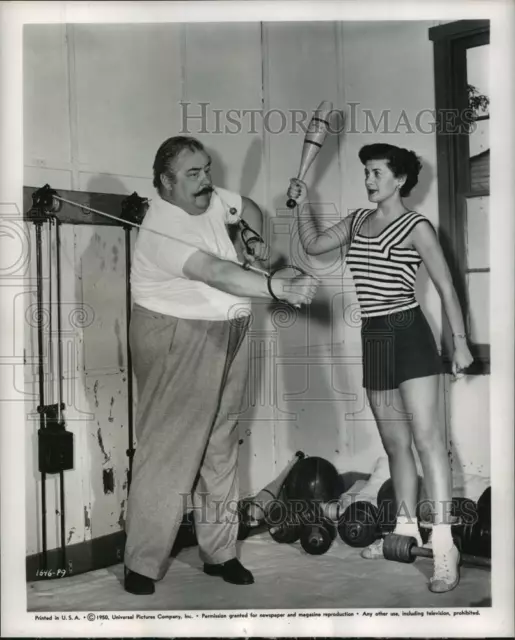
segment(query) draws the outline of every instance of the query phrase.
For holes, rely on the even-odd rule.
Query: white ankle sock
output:
[[[433,526],[432,533],[432,544],[434,553],[444,553],[448,551],[453,547],[454,543],[451,531],[451,525],[447,524],[438,524]]]
[[[417,540],[417,545],[421,547],[423,543],[420,534],[417,521],[413,521],[405,516],[399,516],[397,519],[396,525],[394,533],[398,535],[413,537]]]

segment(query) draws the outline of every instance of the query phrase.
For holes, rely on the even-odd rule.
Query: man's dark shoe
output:
[[[154,580],[125,568],[125,572],[124,587],[127,592],[137,595],[152,595],[155,591]]]
[[[238,559],[235,558],[221,564],[204,564],[204,572],[209,575],[222,577],[224,581],[232,584],[241,585],[254,584],[254,579],[252,574],[249,570],[245,569]]]

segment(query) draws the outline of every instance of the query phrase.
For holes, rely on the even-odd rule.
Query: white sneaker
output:
[[[381,558],[384,559],[383,550],[383,546],[384,538],[382,537],[375,541],[367,547],[362,550],[360,556],[366,559],[377,559]]]
[[[434,572],[429,582],[429,590],[435,593],[443,593],[453,590],[458,584],[460,579],[459,570],[459,563],[460,555],[457,548],[454,544],[451,549],[447,552],[434,555]]]

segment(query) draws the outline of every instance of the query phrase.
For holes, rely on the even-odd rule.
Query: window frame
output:
[[[467,75],[467,49],[490,43],[490,20],[464,20],[429,28],[429,38],[433,43],[435,92],[437,165],[440,242],[447,258],[458,296],[464,312],[467,328],[469,324],[466,279],[467,270],[466,257],[466,197],[487,195],[491,192],[470,192],[469,136],[466,126],[468,110]],[[469,343],[475,362],[465,371],[469,375],[484,375],[490,373],[490,344]],[[452,331],[442,308],[442,353],[448,372],[452,361]],[[444,131],[445,112],[457,115],[454,123],[459,132]]]

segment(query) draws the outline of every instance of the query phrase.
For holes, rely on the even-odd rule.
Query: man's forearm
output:
[[[184,275],[190,279],[203,282],[217,289],[239,297],[254,297],[272,299],[267,284],[267,278],[265,274],[260,274],[250,270],[246,270],[236,263],[211,256],[198,251],[189,258],[184,266]]]
[[[227,261],[220,261],[220,263],[213,267],[206,275],[205,283],[215,288],[230,294],[241,297],[271,298],[267,283],[267,277],[253,271],[243,269],[241,266]]]

